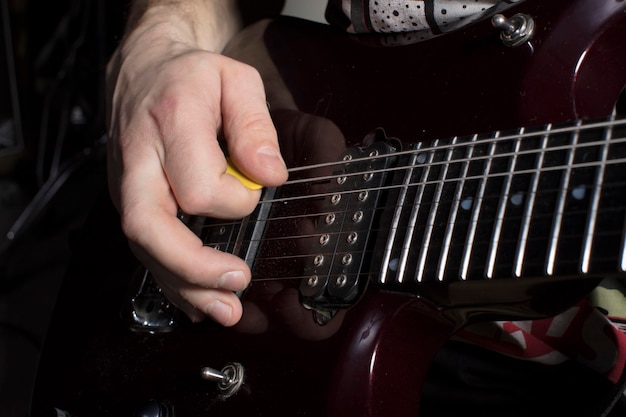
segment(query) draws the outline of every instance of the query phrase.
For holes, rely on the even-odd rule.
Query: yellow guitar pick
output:
[[[249,189],[254,190],[262,189],[263,186],[247,178],[244,174],[239,171],[229,158],[227,158],[227,166],[226,173],[233,176],[239,180],[245,187]]]

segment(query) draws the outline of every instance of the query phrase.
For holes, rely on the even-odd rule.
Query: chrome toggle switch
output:
[[[518,46],[528,41],[532,36],[534,32],[535,26],[534,20],[531,16],[520,13],[508,18],[501,14],[497,14],[492,17],[491,22],[493,26],[502,30],[500,37],[502,41],[506,46],[513,47]]]
[[[241,387],[243,383],[245,374],[243,366],[239,363],[229,363],[219,371],[213,368],[207,367],[203,367],[201,370],[201,375],[202,379],[213,382],[217,382],[217,387],[220,393],[220,398],[225,399],[235,394]]]

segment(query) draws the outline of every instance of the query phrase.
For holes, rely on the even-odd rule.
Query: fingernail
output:
[[[196,311],[185,311],[186,314],[192,322],[193,323],[198,323],[204,321],[206,318],[206,314],[203,314],[201,311],[193,309]]]
[[[267,146],[258,149],[259,158],[262,163],[266,166],[276,171],[282,171],[286,170],[286,166],[284,161],[280,153],[275,150],[277,149]]]
[[[228,305],[218,300],[216,300],[205,307],[204,311],[207,315],[211,317],[216,321],[220,323],[225,325],[230,324],[231,319],[232,315],[232,308]]]
[[[240,291],[245,289],[247,285],[247,281],[245,276],[242,271],[231,271],[225,273],[218,278],[217,283],[218,288],[233,291]]]

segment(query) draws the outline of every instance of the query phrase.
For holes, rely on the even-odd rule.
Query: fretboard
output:
[[[252,268],[253,280],[298,280],[306,304],[340,306],[355,302],[368,278],[386,288],[414,293],[438,283],[501,282],[526,278],[594,278],[626,272],[626,120],[605,120],[466,136],[416,144],[410,149],[395,149],[382,140],[367,147],[351,147],[336,161],[293,169],[289,182],[277,189],[267,190],[255,213],[239,222],[181,217],[210,246],[243,257]],[[529,286],[518,286],[516,300],[522,299]],[[468,293],[467,300],[481,298]]]
[[[593,276],[626,272],[626,121],[607,120],[478,135],[433,141],[401,156],[398,170],[394,173],[382,224],[389,224],[389,232],[382,234],[372,254],[380,267],[379,282],[392,286],[413,285],[424,282],[444,282],[532,277]]]

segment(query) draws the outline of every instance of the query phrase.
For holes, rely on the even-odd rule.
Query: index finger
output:
[[[155,102],[152,114],[159,135],[162,139],[162,148],[159,155],[172,190],[179,205],[185,212],[223,218],[236,218],[245,216],[253,210],[260,195],[259,191],[249,189],[231,175],[226,174],[227,162],[216,136],[220,126],[220,91],[209,88],[219,81],[206,79],[216,75],[203,74],[202,85],[207,85],[206,89],[198,88],[192,74],[183,82],[175,83],[176,87],[167,88]]]

